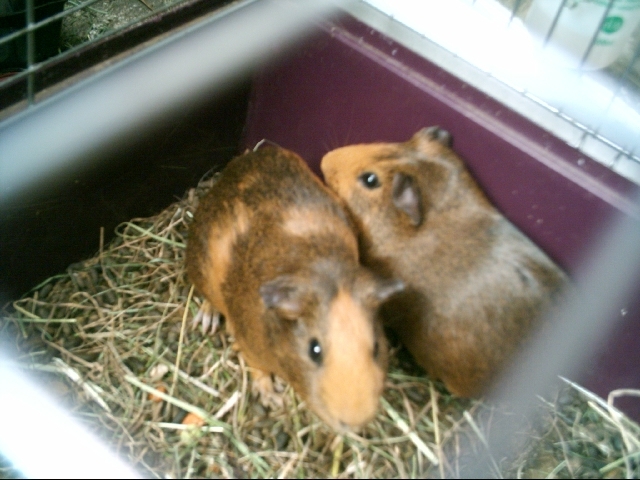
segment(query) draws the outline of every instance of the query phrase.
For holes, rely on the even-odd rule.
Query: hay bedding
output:
[[[118,226],[116,238],[109,245],[101,245],[96,257],[70,266],[66,273],[48,279],[21,299],[6,306],[0,319],[0,331],[20,348],[23,368],[35,370],[75,414],[147,475],[161,477],[435,477],[464,475],[461,444],[467,445],[466,453],[489,465],[492,476],[611,477],[639,478],[640,472],[640,428],[593,395],[572,384],[562,389],[554,402],[543,401],[544,421],[525,433],[530,443],[520,458],[497,461],[486,457],[484,421],[509,415],[481,402],[454,398],[424,376],[397,347],[392,349],[389,376],[377,418],[358,434],[337,435],[312,414],[288,386],[280,383],[285,406],[277,410],[266,410],[251,394],[249,372],[222,326],[214,335],[205,335],[190,326],[201,300],[194,296],[183,265],[187,229],[200,196],[216,182],[212,177],[155,217],[131,220]],[[19,474],[0,461],[0,477],[13,477]]]

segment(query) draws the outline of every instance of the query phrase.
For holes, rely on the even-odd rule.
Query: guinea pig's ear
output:
[[[423,217],[422,205],[420,191],[416,179],[412,176],[399,171],[394,175],[392,183],[392,197],[394,206],[407,215],[412,225],[417,227],[422,223]]]
[[[405,289],[405,285],[401,280],[393,279],[387,279],[379,281],[375,294],[378,301],[382,303],[395,294],[400,292]]]
[[[305,292],[301,286],[299,280],[287,275],[283,275],[263,284],[259,290],[260,295],[267,309],[275,309],[281,317],[291,320],[296,320],[300,315],[304,306]]]
[[[436,141],[447,147],[450,147],[452,142],[451,134],[446,130],[443,129],[438,126],[433,126],[431,127],[424,128],[419,131],[413,136],[413,140],[419,145],[421,141]]]
[[[361,298],[368,298],[378,304],[382,303],[395,294],[405,290],[405,285],[401,280],[393,279],[383,279],[368,272],[367,274],[362,276],[356,288],[360,291]]]

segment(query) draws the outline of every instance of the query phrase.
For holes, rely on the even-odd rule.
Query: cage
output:
[[[623,237],[629,242],[637,237],[639,165],[638,150],[638,1],[516,1],[386,2],[379,0],[344,2],[338,6],[312,1],[305,9],[286,1],[150,2],[135,2],[146,13],[93,37],[54,56],[39,52],[38,29],[102,7],[94,1],[66,5],[66,9],[40,20],[37,2],[26,1],[26,29],[2,32],[1,46],[26,37],[26,69],[4,78],[0,86],[1,237],[2,261],[3,296],[14,299],[54,274],[74,276],[74,266],[109,242],[118,223],[156,213],[191,187],[212,167],[219,169],[236,154],[266,139],[300,154],[318,174],[321,155],[334,148],[351,143],[404,140],[421,127],[437,124],[451,132],[455,148],[498,209],[572,275],[584,275],[597,297],[586,312],[574,307],[573,357],[582,363],[575,380],[604,399],[614,390],[640,388],[637,338],[640,333],[637,251],[632,245],[617,246],[626,270],[624,279],[615,278],[623,269],[618,262],[610,277],[595,279],[590,260],[619,221],[632,225]],[[343,445],[334,439],[331,449],[331,473],[347,475],[373,474],[363,466],[340,469]],[[631,418],[640,419],[640,403],[632,395],[615,401]],[[584,35],[583,43],[569,42],[562,31],[572,27],[572,15],[578,15]],[[628,472],[637,472],[637,444],[626,455]],[[213,473],[236,476],[247,473],[228,463]],[[422,464],[396,471],[418,476],[427,471]],[[250,470],[251,474],[292,474],[283,466],[282,470]],[[600,336],[592,328],[591,313],[600,315]],[[416,447],[421,440],[404,433]],[[326,453],[312,442],[302,445]],[[559,360],[571,363],[570,354]]]

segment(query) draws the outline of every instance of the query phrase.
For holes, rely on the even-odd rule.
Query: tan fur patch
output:
[[[260,181],[260,176],[253,173],[249,173],[244,176],[237,184],[237,191],[241,194],[252,188],[254,185]]]
[[[347,224],[340,220],[331,212],[317,209],[315,210],[297,207],[293,207],[284,212],[283,217],[283,227],[286,232],[292,235],[307,238],[311,235],[316,234],[324,234],[339,238],[349,249],[357,254],[357,240],[355,234]]]
[[[226,278],[228,269],[231,261],[233,247],[238,237],[248,231],[250,218],[248,213],[245,207],[237,204],[233,212],[232,216],[219,223],[213,224],[209,232],[209,243],[208,247],[209,257],[209,263],[204,270],[205,281],[208,291],[204,292],[210,300],[214,308],[224,315],[228,316],[226,305],[222,293],[221,287]]]
[[[351,426],[363,425],[375,415],[383,385],[384,373],[373,359],[374,335],[373,328],[362,309],[346,291],[340,290],[333,302],[328,317],[328,336],[330,342],[325,360],[324,373],[320,383],[320,395],[331,417]]]

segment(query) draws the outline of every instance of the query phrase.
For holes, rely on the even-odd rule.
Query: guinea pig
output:
[[[450,149],[450,134],[436,126],[420,130],[405,143],[380,143],[346,146],[327,153],[322,160],[321,169],[328,185],[343,200],[357,225],[362,263],[378,274],[401,279],[406,288],[381,308],[384,320],[430,377],[442,380],[451,393],[466,397],[481,395],[525,338],[545,310],[558,302],[568,281],[566,274],[544,253],[504,217],[490,202],[458,156]]]
[[[223,170],[212,188],[200,201],[188,234],[186,264],[188,276],[205,300],[202,310],[209,314],[215,310],[225,317],[226,325],[252,374],[254,388],[268,405],[278,400],[273,388],[273,373],[284,379],[319,417],[336,430],[344,431],[361,427],[375,416],[386,376],[388,348],[378,313],[380,304],[404,287],[400,281],[378,277],[360,264],[355,227],[337,198],[294,152],[268,146],[234,158]]]

